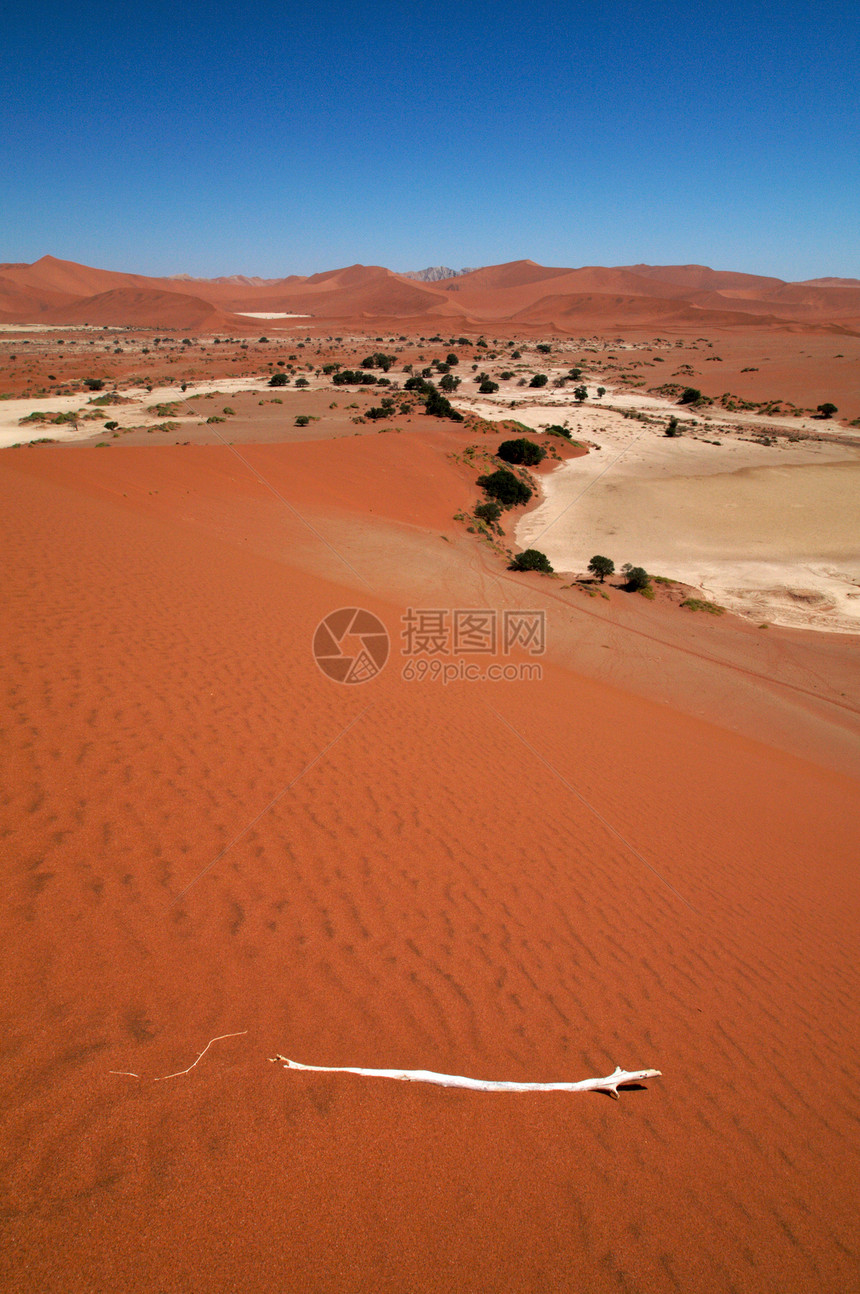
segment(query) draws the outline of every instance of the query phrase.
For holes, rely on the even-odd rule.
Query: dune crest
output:
[[[564,333],[614,325],[687,329],[698,326],[817,330],[855,332],[860,318],[860,284],[856,280],[823,278],[800,283],[700,266],[545,267],[527,259],[477,269],[446,279],[417,279],[380,266],[356,264],[304,276],[264,279],[243,275],[221,276],[210,280],[183,275],[158,278],[95,268],[45,255],[33,264],[0,264],[0,317],[6,322],[57,324],[83,322],[181,328],[197,332],[215,328],[251,331],[255,325],[235,315],[269,311],[310,315],[320,321],[425,320],[551,324]],[[176,297],[189,299],[194,305],[178,305]]]

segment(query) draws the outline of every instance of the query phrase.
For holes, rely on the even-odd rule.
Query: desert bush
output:
[[[378,368],[387,372],[395,361],[396,356],[390,356],[380,352],[375,352],[360,361],[361,367],[368,369]]]
[[[104,385],[104,380],[93,378],[85,378],[83,384],[88,390],[93,391],[103,390]]]
[[[489,394],[497,392],[499,389],[499,384],[493,381],[489,377],[485,377],[482,378],[478,389],[480,394]]]
[[[546,434],[550,435],[563,437],[569,440],[572,440],[571,431],[568,429],[558,424],[554,424],[546,427]]]
[[[517,571],[538,571],[544,573],[553,573],[553,569],[547,557],[543,552],[533,549],[528,549],[516,555],[508,568]]]
[[[702,599],[691,597],[681,601],[681,607],[694,611],[703,611],[713,615],[722,615],[724,612],[724,608],[718,604]]]
[[[505,508],[512,507],[527,503],[531,498],[533,493],[530,487],[507,469],[500,469],[493,473],[477,478],[477,485],[484,489],[489,497],[496,500]]]
[[[344,370],[334,374],[332,380],[334,385],[376,385],[378,380],[374,374],[370,372],[350,370]]]
[[[455,410],[446,397],[442,396],[431,384],[430,391],[426,398],[425,410],[428,415],[455,421],[463,421],[463,416],[459,411]]]
[[[694,404],[702,399],[702,394],[700,390],[690,387],[685,387],[678,401],[681,404]]]
[[[508,463],[529,466],[534,466],[540,463],[546,456],[546,452],[543,447],[525,438],[520,438],[502,442],[496,452],[498,457]]]
[[[680,425],[678,418],[673,416],[670,419],[665,429],[664,434],[665,437],[673,438],[681,435]]]
[[[474,515],[481,520],[491,526],[496,526],[498,523],[502,514],[502,507],[498,502],[492,501],[487,502],[476,505],[474,509]]]
[[[626,588],[630,591],[640,591],[647,588],[650,584],[651,578],[644,568],[636,566],[627,563],[621,568],[626,580]]]
[[[535,374],[528,385],[533,388],[540,388],[548,384],[548,376],[544,374]]]

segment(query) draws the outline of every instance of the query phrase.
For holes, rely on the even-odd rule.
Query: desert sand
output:
[[[559,577],[519,575],[459,520],[479,499],[469,444],[489,455],[506,431],[401,414],[383,427],[360,419],[379,392],[332,387],[310,371],[310,389],[265,390],[266,350],[174,348],[155,362],[137,342],[104,356],[116,375],[172,377],[115,409],[138,431],[1,451],[5,780],[3,795],[4,1287],[14,1291],[107,1289],[270,1290],[746,1291],[854,1288],[858,1253],[852,1194],[858,1111],[857,820],[860,759],[859,637],[687,613],[663,593],[652,603],[610,587],[605,599]],[[537,677],[511,682],[408,682],[402,630],[409,607],[544,611],[547,641]],[[692,427],[678,443],[623,415],[674,460],[647,457],[654,491],[722,490],[728,480],[854,472],[841,439],[757,445],[729,436],[730,470]],[[392,654],[378,677],[350,688],[325,677],[310,652],[316,625],[334,609],[358,605],[387,625]],[[317,1067],[432,1071],[490,1082],[567,1083],[627,1070],[660,1069],[662,1076],[620,1093],[475,1091],[281,1067],[277,1054]],[[18,400],[78,399],[87,356],[52,342],[27,372],[7,379]],[[486,409],[537,426],[558,414],[516,377]],[[314,328],[311,367],[377,348],[378,327],[336,343]],[[588,471],[610,454],[608,447],[547,465],[542,482]],[[163,393],[181,404],[175,431],[148,431]],[[415,365],[447,349],[410,335],[401,358]],[[458,404],[481,409],[465,350]],[[648,476],[616,477],[633,499]]]

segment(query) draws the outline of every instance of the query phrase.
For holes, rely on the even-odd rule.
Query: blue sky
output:
[[[23,6],[10,0],[0,41],[0,261],[31,261],[46,253],[99,266],[151,274],[304,274],[362,261],[400,269],[491,264],[526,257],[551,265],[695,262],[794,279],[830,274],[860,278],[859,5],[852,3],[603,3],[351,3],[323,0],[307,5],[254,0],[227,8],[194,0],[115,6],[96,0]]]

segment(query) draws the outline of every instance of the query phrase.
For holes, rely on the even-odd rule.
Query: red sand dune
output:
[[[217,309],[205,300],[183,293],[144,289],[114,289],[97,295],[80,299],[71,304],[49,311],[53,323],[86,323],[96,325],[165,327],[198,331],[222,331],[259,326]]]
[[[729,271],[715,271],[709,267],[697,265],[675,266],[654,266],[642,264],[622,267],[634,275],[662,283],[671,284],[693,291],[745,288],[764,290],[783,286],[783,281],[779,279]]]
[[[570,330],[634,320],[637,327],[676,326],[808,327],[812,331],[834,325],[852,331],[860,306],[860,288],[850,281],[789,284],[771,278],[712,270],[703,266],[550,268],[526,260],[481,269],[454,279],[432,284],[419,283],[379,266],[355,265],[314,275],[255,281],[239,275],[209,281],[180,276],[162,279],[95,269],[47,256],[31,265],[0,265],[0,311],[5,317],[17,313],[22,323],[35,318],[50,323],[79,322],[95,297],[104,323],[178,327],[196,331],[225,328],[225,321],[209,316],[201,303],[218,312],[283,312],[309,314],[320,321],[415,320],[436,317],[475,323],[536,320]],[[174,297],[189,297],[195,305],[180,312]],[[676,300],[680,313],[674,317],[664,302]],[[546,303],[555,296],[562,303],[553,311]]]
[[[591,325],[615,330],[631,326],[690,327],[755,327],[762,330],[781,324],[774,316],[740,315],[726,310],[701,307],[672,299],[604,293],[590,293],[565,296],[547,296],[515,314],[513,320],[525,322],[541,322],[561,330],[584,329]]]
[[[450,523],[469,479],[446,455],[454,430],[440,438],[368,436],[325,444],[194,448],[33,449],[0,454],[5,615],[0,623],[7,772],[3,789],[3,1103],[4,1287],[11,1291],[113,1289],[381,1291],[500,1290],[676,1291],[851,1290],[859,1257],[851,1185],[858,1113],[856,778],[797,748],[857,754],[857,715],[843,696],[852,643],[685,620],[673,636],[661,608],[618,596],[599,610],[549,581],[506,574],[485,548]],[[405,607],[449,606],[546,606],[552,644],[542,683],[419,685],[400,678],[399,619]],[[488,1095],[331,1075],[287,1073],[266,1059],[279,1051],[307,1064],[399,1066],[526,1081],[605,1075],[615,1066],[660,1068],[664,1077],[613,1102],[601,1096]],[[309,655],[314,626],[330,609],[359,603],[387,621],[396,652],[380,678],[358,689],[324,679]],[[648,676],[665,690],[658,701],[642,695]]]
[[[310,313],[318,316],[336,318],[387,316],[419,316],[425,314],[452,315],[459,313],[444,294],[433,287],[406,280],[381,267],[352,267],[348,270],[318,276],[292,288],[266,294],[267,308]],[[253,299],[250,295],[238,299],[233,308],[253,309]]]
[[[73,303],[78,299],[74,294],[44,289],[38,291],[27,288],[0,274],[0,314],[6,322],[35,322],[44,312],[58,309]]]

